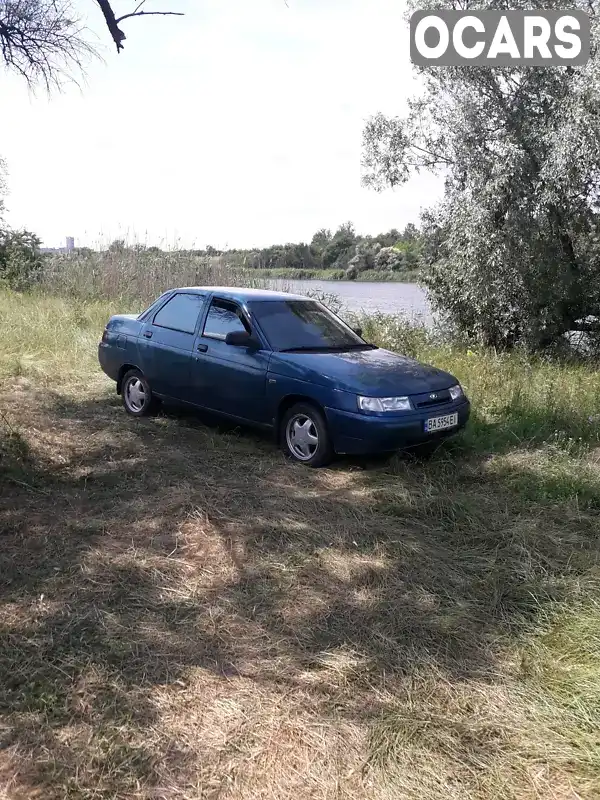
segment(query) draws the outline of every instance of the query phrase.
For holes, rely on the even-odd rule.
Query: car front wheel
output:
[[[124,408],[130,415],[138,417],[150,415],[156,410],[157,400],[153,395],[149,384],[143,374],[137,370],[130,370],[123,378],[121,389]]]
[[[291,408],[284,414],[281,424],[281,440],[283,449],[292,459],[310,467],[319,467],[330,463],[333,457],[333,450],[326,422],[322,413],[315,407],[309,404],[299,403]]]

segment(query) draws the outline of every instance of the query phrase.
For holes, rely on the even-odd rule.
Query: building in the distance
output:
[[[68,236],[65,239],[65,247],[54,248],[42,247],[40,248],[40,252],[45,253],[67,253],[72,252],[75,248],[75,241],[74,237]]]

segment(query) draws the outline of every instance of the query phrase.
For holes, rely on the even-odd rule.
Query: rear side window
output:
[[[207,317],[204,327],[203,335],[211,338],[224,339],[229,332],[246,331],[250,332],[249,328],[244,319],[241,310],[236,304],[225,300],[213,299]]]
[[[205,299],[204,296],[196,294],[177,294],[169,300],[163,308],[155,315],[153,323],[154,325],[190,334],[194,334],[198,318],[204,304]]]

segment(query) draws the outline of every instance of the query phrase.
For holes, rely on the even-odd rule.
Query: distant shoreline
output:
[[[418,270],[409,270],[398,272],[388,272],[373,270],[362,271],[354,280],[346,277],[343,271],[335,270],[272,269],[249,269],[242,272],[246,276],[253,276],[257,278],[277,280],[314,280],[332,282],[346,281],[351,282],[386,282],[409,283],[419,283],[423,274]]]

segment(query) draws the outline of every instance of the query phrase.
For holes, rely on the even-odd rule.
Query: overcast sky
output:
[[[48,246],[58,246],[71,234],[81,246],[123,237],[152,244],[192,246],[247,247],[310,239],[317,229],[352,220],[360,233],[377,233],[418,219],[420,209],[440,193],[440,181],[423,175],[398,190],[380,195],[360,187],[361,134],[365,119],[377,111],[401,115],[407,97],[414,92],[403,3],[396,0],[286,0],[223,0],[161,0],[148,0],[148,9],[183,10],[185,17],[135,19],[122,24],[128,38],[123,52],[118,57],[93,0],[76,0],[105,59],[88,66],[86,84],[50,98],[31,96],[20,79],[0,72],[0,152],[8,162],[10,194],[7,200],[9,223],[36,231]],[[135,5],[134,0],[114,0],[114,8],[123,14]]]

